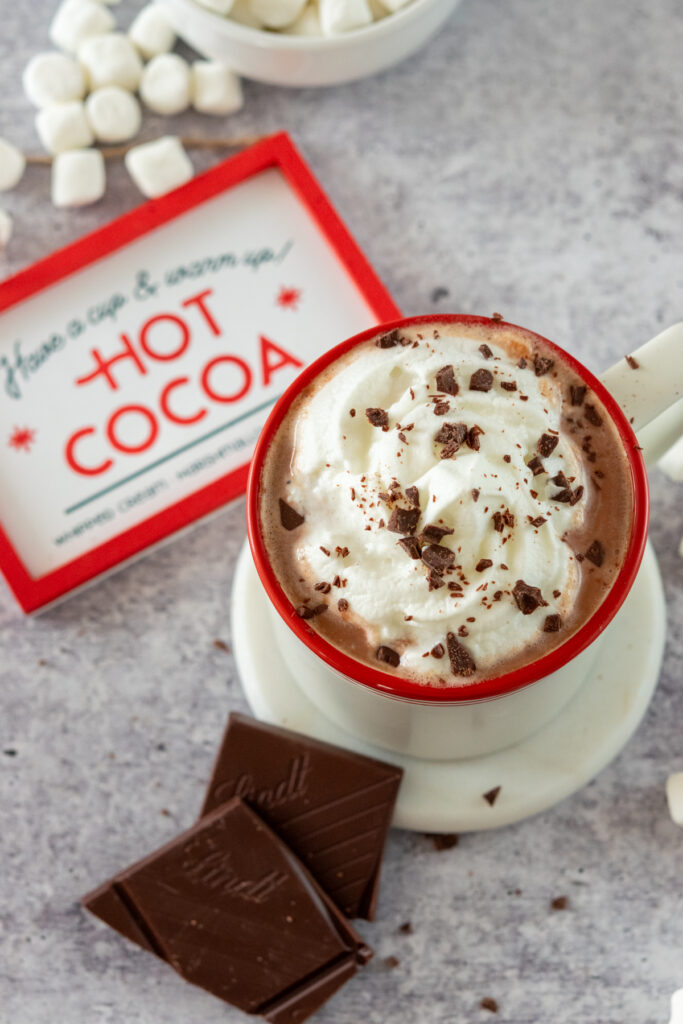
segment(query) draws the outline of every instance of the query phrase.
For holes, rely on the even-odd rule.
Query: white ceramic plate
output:
[[[246,543],[237,564],[232,597],[232,637],[237,665],[246,697],[256,717],[404,767],[405,773],[393,821],[394,826],[424,832],[461,832],[502,827],[546,810],[585,785],[618,754],[639,725],[655,689],[663,655],[666,623],[664,597],[659,569],[652,548],[648,545],[639,575],[626,602],[608,628],[593,674],[561,713],[542,730],[514,747],[483,757],[449,762],[414,759],[372,746],[342,730],[322,715],[303,693],[279,658],[275,643],[268,643],[269,618],[266,599]],[[492,808],[481,795],[500,784],[501,792]]]

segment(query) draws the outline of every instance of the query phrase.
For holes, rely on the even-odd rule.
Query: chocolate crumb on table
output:
[[[459,842],[459,835],[454,833],[450,834],[436,833],[427,833],[426,836],[431,840],[435,850],[439,852],[449,850],[457,846]]]
[[[569,898],[566,896],[559,896],[561,897],[554,898],[551,902],[551,909],[557,911],[562,911],[568,909],[569,902]]]
[[[480,1003],[480,1007],[493,1013],[497,1013],[499,1008],[496,1000],[491,997],[483,997]]]
[[[413,925],[410,921],[406,921],[397,928],[398,933],[405,935],[410,935],[414,933]]]
[[[231,649],[229,645],[224,641],[220,639],[216,639],[212,642],[215,649],[222,651],[226,653],[231,653]]]
[[[394,969],[400,965],[400,961],[395,955],[391,955],[383,959],[384,966],[389,969]]]

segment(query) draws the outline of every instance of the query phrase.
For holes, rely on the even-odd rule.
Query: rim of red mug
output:
[[[287,626],[302,643],[330,667],[350,680],[391,697],[427,704],[458,703],[496,698],[518,691],[559,670],[594,642],[610,623],[624,602],[636,577],[645,549],[649,516],[649,491],[644,461],[635,434],[618,404],[602,383],[576,359],[557,345],[537,333],[502,320],[466,314],[432,314],[400,319],[371,327],[328,350],[303,370],[276,403],[259,436],[250,469],[247,491],[247,521],[249,542],[257,571],[269,599]],[[259,505],[261,473],[270,444],[293,400],[329,365],[358,344],[391,330],[439,323],[454,323],[520,330],[549,348],[584,381],[599,398],[614,422],[623,445],[630,470],[633,490],[633,516],[631,534],[623,565],[603,602],[589,619],[562,644],[529,664],[503,674],[469,683],[465,682],[435,686],[386,672],[359,661],[335,647],[298,616],[275,575],[266,552],[261,530]]]

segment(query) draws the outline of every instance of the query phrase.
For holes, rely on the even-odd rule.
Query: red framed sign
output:
[[[24,611],[32,612],[56,601],[222,506],[243,492],[253,446],[271,407],[303,366],[329,347],[371,325],[401,314],[286,134],[276,134],[233,157],[165,197],[150,202],[0,284],[0,568]]]

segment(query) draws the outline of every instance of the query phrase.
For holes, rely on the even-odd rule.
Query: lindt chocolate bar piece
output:
[[[373,954],[285,844],[244,802],[237,798],[224,804],[164,847],[125,870],[82,900],[86,908],[119,932],[169,963],[183,978],[248,1013],[261,1015],[274,1024],[299,1024],[319,1008]]]
[[[341,910],[348,916],[372,919],[376,902],[382,853],[402,775],[400,768],[231,712],[201,814],[206,814],[236,795],[247,801],[294,851]]]

